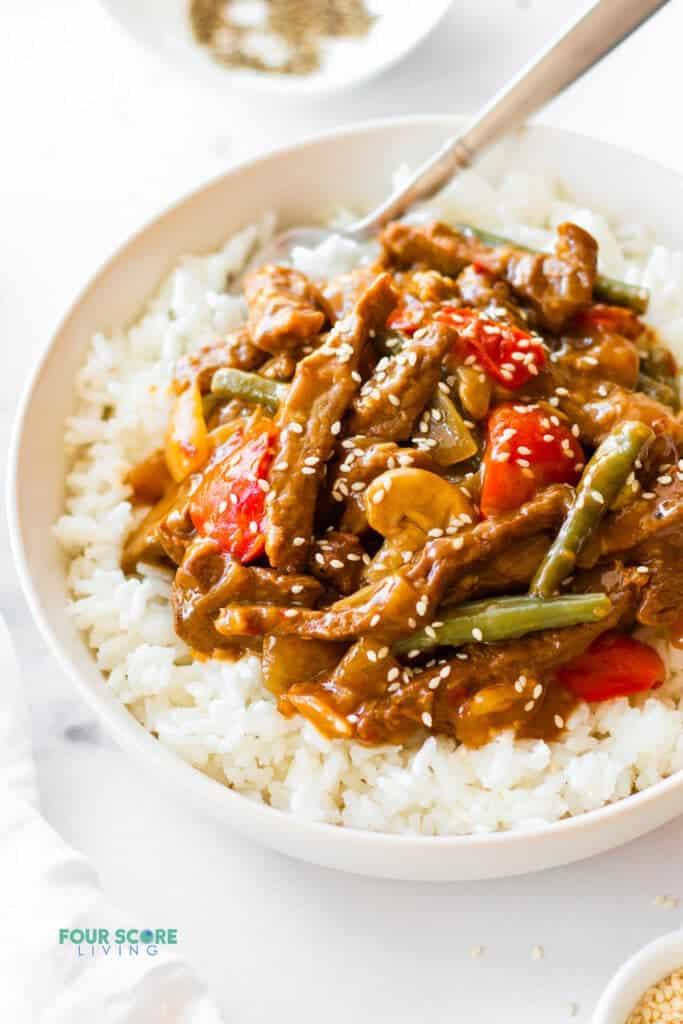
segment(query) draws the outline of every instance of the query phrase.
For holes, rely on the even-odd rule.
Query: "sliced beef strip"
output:
[[[266,553],[273,568],[292,571],[303,568],[308,562],[312,538],[316,501],[323,471],[334,450],[341,423],[357,390],[360,377],[357,369],[363,349],[372,333],[383,326],[398,298],[389,274],[382,274],[365,291],[350,314],[338,323],[321,347],[299,362],[286,399],[280,406],[277,423],[280,430],[279,450],[271,472],[266,537]]]
[[[463,647],[454,658],[415,675],[395,692],[367,702],[357,709],[357,738],[368,743],[389,742],[424,727],[424,714],[429,715],[434,731],[458,736],[459,711],[469,694],[496,682],[512,683],[522,674],[543,680],[556,668],[584,652],[594,640],[608,630],[631,625],[645,582],[635,569],[625,569],[618,564],[598,574],[588,574],[578,581],[579,589],[587,591],[604,590],[614,603],[610,614],[598,622],[531,634],[518,640],[486,645],[474,644]]]
[[[300,272],[290,267],[268,264],[248,273],[243,284],[248,306],[248,326],[253,343],[259,348],[276,355],[283,350],[298,349],[321,333],[326,324],[334,324],[335,314],[318,287]]]
[[[631,551],[635,552],[629,559],[635,561],[639,550],[646,544],[668,542],[683,545],[683,483],[677,470],[673,469],[666,483],[656,483],[653,487],[651,499],[641,498],[633,500],[621,510],[609,513],[602,522],[592,537],[586,543],[579,556],[579,566],[594,566],[600,560]]]
[[[264,353],[252,343],[248,330],[244,328],[240,328],[214,344],[204,346],[196,352],[182,357],[178,360],[175,370],[175,380],[180,383],[197,380],[201,393],[209,392],[214,373],[221,368],[232,368],[250,372],[258,369],[265,359]]]
[[[563,520],[574,490],[566,485],[555,485],[544,490],[514,513],[485,521],[461,531],[460,535],[432,540],[407,567],[357,592],[351,597],[319,611],[295,613],[281,622],[276,629],[282,635],[297,634],[304,637],[327,640],[352,640],[364,635],[385,639],[394,639],[432,621],[439,603],[459,577],[479,562],[493,557],[504,550],[514,541],[553,529]]]
[[[509,594],[528,586],[552,542],[550,534],[540,533],[534,536],[513,542],[500,553],[473,566],[471,571],[461,576],[447,592],[442,603],[442,607],[455,606],[465,601],[498,593]]]
[[[597,244],[591,236],[576,225],[567,222],[558,227],[555,253],[550,255],[525,252],[512,246],[487,247],[475,240],[467,238],[446,225],[438,222],[427,225],[390,224],[380,236],[387,264],[401,267],[426,266],[450,276],[456,276],[471,262],[506,281],[517,295],[531,304],[549,329],[558,330],[578,311],[590,304],[597,271]]]
[[[448,277],[455,277],[484,250],[484,246],[462,235],[447,225],[437,221],[426,225],[412,225],[396,222],[389,224],[383,231],[380,237],[384,260],[387,265],[404,269],[415,268],[432,269]]]
[[[217,615],[228,607],[255,604],[265,606],[295,606],[312,607],[320,598],[324,590],[318,581],[307,575],[281,575],[268,569],[251,566],[244,566],[221,551],[214,540],[198,537],[189,546],[175,577],[172,590],[172,604],[176,632],[195,650],[209,655],[216,649],[235,647],[237,638],[249,636],[249,632],[228,634],[217,632],[214,623]]]
[[[458,335],[452,327],[433,321],[430,325],[417,331],[398,354],[383,359],[378,363],[374,374],[365,382],[353,404],[349,424],[351,432],[390,441],[405,440],[410,437],[415,423],[434,393],[441,375],[445,356],[455,345]]]
[[[316,541],[313,547],[310,562],[310,571],[315,577],[338,593],[344,595],[349,595],[355,592],[360,585],[364,562],[368,557],[357,536],[352,533],[332,530]]]

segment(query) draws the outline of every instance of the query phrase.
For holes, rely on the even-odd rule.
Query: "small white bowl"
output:
[[[626,1024],[629,1016],[647,990],[673,972],[683,967],[683,929],[668,934],[649,944],[625,963],[616,973],[605,990],[596,1007],[591,1024]]]
[[[181,798],[208,812],[227,829],[235,829],[283,852],[321,865],[381,877],[437,881],[503,877],[555,866],[603,852],[658,827],[683,811],[683,771],[616,804],[550,825],[519,832],[440,837],[382,834],[313,823],[247,799],[194,769],[148,734],[112,693],[67,608],[68,598],[64,556],[54,538],[53,525],[63,510],[65,473],[64,424],[73,407],[74,382],[93,333],[112,331],[132,322],[167,272],[188,252],[211,252],[239,228],[258,219],[265,209],[276,209],[282,225],[307,223],[337,208],[367,210],[385,194],[394,169],[404,163],[415,167],[465,123],[463,118],[415,117],[366,124],[338,130],[240,165],[172,206],[128,241],[89,282],[47,346],[29,382],[17,418],[10,456],[8,487],[10,533],[18,572],[36,621],[60,663],[122,748],[157,776],[171,804]],[[543,166],[558,173],[579,201],[607,213],[650,223],[663,243],[683,249],[683,178],[645,159],[598,141],[538,125],[516,138],[514,159],[526,167]],[[490,171],[510,155],[507,148],[492,152],[481,169]]]
[[[189,0],[101,0],[105,7],[124,28],[140,42],[152,48],[192,79],[203,81],[212,88],[231,92],[242,89],[280,99],[313,97],[356,85],[378,74],[398,61],[414,48],[430,33],[452,4],[452,0],[422,0],[419,4],[409,0],[368,0],[367,7],[378,19],[364,38],[334,40],[326,47],[320,69],[308,75],[288,75],[225,67],[212,58],[207,48],[199,45],[192,36],[188,14]]]

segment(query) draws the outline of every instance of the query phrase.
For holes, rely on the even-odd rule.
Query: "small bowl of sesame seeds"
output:
[[[401,59],[429,34],[451,6],[453,0],[424,0],[417,5],[407,0],[167,0],[161,3],[141,3],[137,0],[102,0],[103,5],[133,37],[169,61],[187,76],[214,89],[262,93],[282,98],[311,97],[350,87],[376,75]]]
[[[620,968],[608,985],[599,1001],[594,1013],[592,1024],[681,1024],[683,1020],[683,929],[664,936],[643,948]]]

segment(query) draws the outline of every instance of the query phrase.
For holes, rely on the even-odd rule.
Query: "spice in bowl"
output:
[[[628,1018],[626,1024],[681,1024],[683,1020],[683,967],[669,975],[647,990]]]
[[[281,74],[305,75],[320,69],[325,43],[331,39],[360,38],[367,34],[376,18],[366,8],[365,0],[190,0],[190,19],[194,36],[198,43],[208,48],[216,59],[227,66]]]

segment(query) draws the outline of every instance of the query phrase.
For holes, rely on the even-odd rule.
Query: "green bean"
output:
[[[579,551],[607,510],[615,501],[622,490],[644,445],[655,436],[650,427],[638,421],[626,421],[617,426],[600,445],[586,466],[576,490],[573,502],[558,534],[538,569],[531,584],[530,593],[537,597],[548,597],[556,591],[563,580],[573,571]]]
[[[560,628],[604,619],[612,609],[611,600],[603,593],[571,594],[543,600],[526,595],[482,600],[463,604],[451,611],[438,626],[429,627],[399,641],[393,646],[397,654],[405,654],[413,650],[427,650],[440,646],[459,646],[477,641],[487,643],[516,639],[533,632],[547,629]]]
[[[246,399],[263,405],[271,412],[277,411],[280,402],[287,396],[288,386],[268,379],[258,374],[235,369],[221,368],[214,373],[211,384],[211,393],[222,397]]]
[[[596,278],[593,295],[596,300],[611,305],[626,307],[638,314],[646,313],[649,303],[649,293],[648,289],[622,282],[598,273]],[[474,238],[491,247],[510,246],[523,251],[533,253],[537,251],[526,246],[490,232],[465,224],[458,224],[455,228],[467,237]]]

